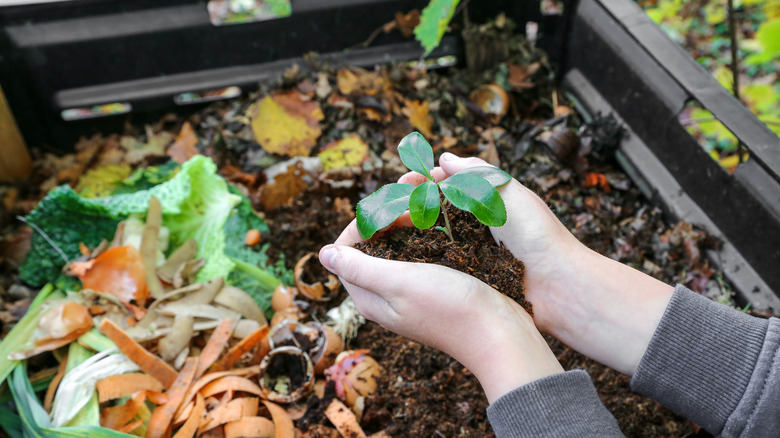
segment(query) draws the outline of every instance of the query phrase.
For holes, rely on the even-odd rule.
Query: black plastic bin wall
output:
[[[256,88],[258,81],[278,75],[294,63],[306,68],[301,56],[313,50],[336,63],[365,65],[420,58],[419,45],[394,35],[380,35],[370,48],[349,50],[400,11],[424,7],[428,0],[292,0],[293,16],[277,20],[217,27],[210,24],[205,1],[181,0],[75,0],[64,2],[0,8],[0,81],[28,144],[68,148],[80,136],[102,131],[121,131],[126,120],[140,121],[161,111],[189,110],[174,103],[175,95],[237,86],[246,91]],[[618,158],[647,196],[658,202],[673,218],[700,224],[725,241],[722,249],[709,255],[736,288],[741,302],[752,302],[754,308],[779,310],[780,274],[780,159],[779,140],[646,17],[632,0],[567,0],[562,17],[541,16],[538,0],[494,0],[469,3],[470,18],[478,22],[504,11],[522,26],[529,20],[541,23],[541,44],[559,67],[563,84],[586,113],[612,113],[627,126],[629,134],[621,146]],[[735,133],[750,150],[751,159],[730,176],[709,158],[678,122],[676,117],[689,100],[698,100]],[[124,101],[132,106],[131,114],[68,122],[62,120],[62,110]],[[431,56],[454,55],[462,59],[462,41],[449,35]]]
[[[45,144],[67,149],[81,136],[96,131],[121,130],[126,117],[112,117],[95,120],[65,122],[60,115],[63,110],[115,103],[130,104],[135,115],[175,108],[174,97],[182,93],[208,91],[236,85],[246,91],[256,89],[259,81],[276,76],[295,62],[304,67],[301,57],[310,52],[317,52],[340,63],[367,65],[419,58],[423,53],[418,43],[401,38],[397,33],[380,35],[370,49],[344,50],[362,43],[372,32],[394,18],[396,12],[423,8],[428,0],[292,0],[292,15],[286,18],[218,27],[211,24],[205,0],[73,0],[63,2],[10,7],[0,7],[0,80],[28,145]],[[538,1],[492,0],[471,8],[472,19],[483,21],[503,11],[518,21],[535,18],[539,13]],[[443,44],[433,55],[457,53],[460,49],[454,38],[445,38]]]
[[[628,128],[630,135],[622,142],[618,158],[647,196],[658,202],[675,219],[703,225],[711,233],[723,239],[723,248],[709,256],[737,289],[741,303],[751,302],[754,308],[780,312],[780,221],[780,140],[751,113],[722,87],[681,48],[664,34],[632,0],[581,0],[575,12],[567,17],[569,28],[562,73],[563,83],[580,102],[586,112],[614,113]],[[687,102],[697,100],[708,109],[747,146],[750,160],[742,164],[730,175],[718,165],[685,130],[677,119]]]

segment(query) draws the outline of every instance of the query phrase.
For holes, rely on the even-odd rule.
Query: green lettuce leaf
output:
[[[189,175],[191,187],[189,195],[179,206],[179,212],[165,213],[165,204],[160,197],[163,208],[163,225],[170,230],[171,248],[176,248],[192,237],[198,242],[198,257],[205,259],[206,263],[197,274],[197,281],[205,281],[218,276],[227,276],[235,265],[225,253],[225,239],[224,228],[231,211],[241,202],[241,197],[229,192],[227,184],[216,172],[216,166],[210,159],[203,156],[197,156],[182,164],[182,170],[171,182],[175,181],[180,175]],[[166,183],[149,190],[153,191],[170,183]]]
[[[34,233],[31,244],[31,249],[20,269],[20,279],[33,286],[38,286],[58,278],[65,261],[54,246],[59,247],[70,261],[80,256],[79,242],[94,248],[103,239],[112,239],[118,222],[133,214],[146,214],[150,197],[155,196],[160,200],[164,216],[163,225],[170,229],[172,248],[190,238],[198,240],[198,257],[202,257],[208,261],[197,277],[202,281],[218,276],[227,276],[234,265],[224,253],[225,245],[224,226],[232,209],[240,202],[241,198],[229,192],[225,181],[216,173],[216,165],[207,157],[198,155],[183,164],[180,169],[170,180],[144,190],[91,199],[80,196],[71,188],[65,185],[53,189],[27,217],[27,221],[41,229],[48,237],[50,242],[39,232]]]

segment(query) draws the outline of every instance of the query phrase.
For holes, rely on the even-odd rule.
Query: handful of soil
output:
[[[480,280],[513,299],[532,315],[532,304],[525,299],[523,283],[524,273],[524,264],[515,258],[504,245],[498,246],[491,234],[489,228],[481,223],[470,213],[451,207],[448,212],[455,242],[450,241],[444,232],[435,228],[424,230],[413,228],[399,228],[385,234],[376,236],[368,241],[359,243],[354,246],[368,255],[391,260],[438,264],[463,272]],[[443,226],[443,220],[440,216],[438,225]]]

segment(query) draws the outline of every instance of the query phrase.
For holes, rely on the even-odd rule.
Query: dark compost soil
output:
[[[348,347],[353,348],[368,348],[384,370],[375,394],[367,398],[362,424],[368,433],[384,430],[393,437],[494,437],[486,415],[488,403],[476,378],[462,365],[444,353],[397,335],[369,321]],[[605,194],[580,189],[564,180],[548,191],[538,186],[543,180],[534,175],[535,171],[558,178],[559,165],[542,160],[526,170],[524,183],[538,190],[555,209],[562,221],[581,239],[601,252],[630,263],[654,254],[651,243],[655,234],[678,235],[679,231],[664,224],[660,212],[645,207],[636,188]],[[505,250],[498,247],[487,229],[466,212],[451,212],[455,236],[462,236],[465,243],[452,244],[442,231],[409,229],[395,231],[358,246],[377,256],[412,261],[426,260],[471,273],[469,267],[483,267],[482,280],[500,290],[514,290],[522,297],[523,264]],[[631,392],[629,378],[570,349],[561,343],[548,337],[552,349],[565,369],[585,369],[592,378],[602,401],[617,420],[623,432],[630,437],[677,437],[694,435],[694,425],[650,399]],[[267,216],[274,245],[291,255],[303,255],[307,248],[315,248],[334,241],[353,218],[353,210],[343,207],[343,198],[304,195],[290,206],[278,209]],[[495,276],[496,268],[485,262],[484,255],[509,254],[501,261],[515,269],[516,276],[509,278]],[[655,272],[656,276],[674,281],[675,264]],[[685,258],[678,244],[665,249],[681,264]],[[307,425],[327,422],[323,416],[308,413]],[[641,219],[642,224],[617,232],[615,223],[629,224]],[[324,409],[326,404],[313,399],[308,404],[313,411]],[[408,241],[420,240],[425,235],[427,244],[422,248],[407,245]],[[342,289],[333,302],[339,302],[347,295]],[[457,252],[458,245],[468,247],[467,251]],[[610,230],[611,238],[604,235],[603,229]],[[355,199],[355,194],[339,193]],[[386,176],[388,183],[397,176]]]
[[[422,230],[415,228],[401,228],[356,245],[358,249],[369,255],[392,260],[426,263],[433,263],[449,267],[473,276],[513,299],[532,315],[532,305],[525,300],[523,284],[524,266],[522,262],[517,260],[504,245],[496,245],[488,227],[480,223],[472,214],[451,207],[448,208],[454,241],[450,240],[443,231],[432,228],[428,230]],[[439,217],[439,226],[443,226],[443,218]]]

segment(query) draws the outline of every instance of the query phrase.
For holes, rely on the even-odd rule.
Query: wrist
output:
[[[511,299],[501,296],[506,302],[499,306],[479,321],[479,330],[475,330],[474,334],[481,334],[478,339],[469,340],[471,347],[456,358],[474,374],[480,382],[490,403],[507,393],[519,387],[544,377],[561,372],[563,369],[527,313]]]
[[[552,287],[543,301],[545,313],[544,330],[574,349],[625,374],[632,375],[647,347],[672,295],[673,287],[628,266],[604,256],[582,246],[581,250],[571,252],[567,269],[561,273],[562,280]]]

